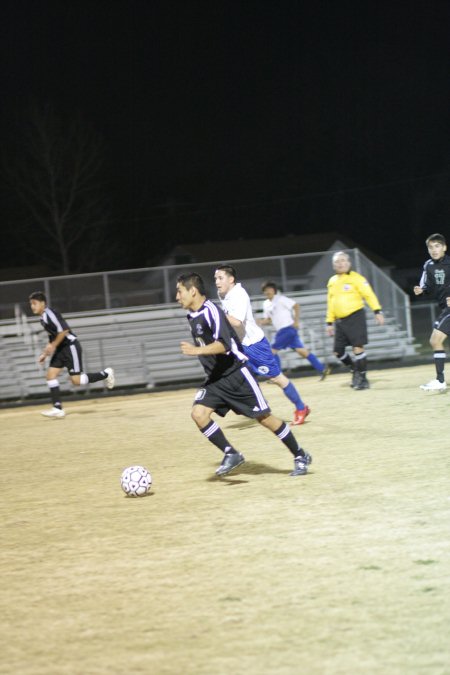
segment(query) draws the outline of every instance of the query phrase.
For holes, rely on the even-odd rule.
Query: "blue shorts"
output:
[[[276,377],[281,374],[280,367],[278,361],[273,354],[268,340],[264,337],[260,342],[247,346],[243,346],[244,353],[249,359],[246,364],[250,367],[252,371],[258,375],[271,378]]]
[[[303,348],[304,346],[302,342],[299,337],[297,330],[294,326],[289,326],[281,329],[276,333],[275,338],[272,344],[272,348],[277,350],[290,349]]]

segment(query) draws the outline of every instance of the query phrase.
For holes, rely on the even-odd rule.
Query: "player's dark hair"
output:
[[[426,242],[425,242],[427,246],[432,242],[438,242],[444,244],[442,245],[446,245],[446,240],[444,236],[438,233],[435,233],[426,238]]]
[[[35,291],[37,292],[32,292],[29,296],[29,300],[36,300],[47,303],[47,300],[46,295],[41,291]]]
[[[216,267],[216,271],[223,271],[229,276],[233,276],[235,283],[237,279],[237,274],[235,268],[229,264],[221,264]]]
[[[278,288],[275,282],[270,281],[266,281],[262,286],[261,289],[263,292],[268,288],[272,288],[276,294],[278,292]]]
[[[194,272],[184,274],[180,275],[177,279],[177,283],[181,284],[187,289],[194,287],[198,290],[201,295],[206,296],[205,285],[203,280],[201,276]]]

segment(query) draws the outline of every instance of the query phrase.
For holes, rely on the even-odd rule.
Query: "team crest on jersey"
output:
[[[264,365],[258,367],[258,372],[262,375],[267,375],[269,371],[269,367]]]
[[[435,278],[436,285],[444,285],[445,281],[445,271],[443,270],[435,270],[434,274]]]
[[[202,335],[203,333],[203,328],[201,324],[199,323],[197,323],[195,329],[196,327],[196,332],[198,335]]]
[[[201,400],[205,397],[206,393],[206,389],[202,388],[203,389],[200,389],[196,392],[194,400],[196,401],[200,401]]]
[[[347,291],[351,290],[351,284],[344,284],[343,288],[346,292]]]

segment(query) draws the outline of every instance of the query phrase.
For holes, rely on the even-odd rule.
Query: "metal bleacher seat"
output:
[[[176,305],[158,305],[142,309],[105,311],[96,313],[65,315],[72,329],[79,337],[82,345],[84,371],[89,372],[108,366],[115,367],[117,388],[149,388],[173,383],[199,384],[205,376],[197,358],[183,356],[180,350],[180,341],[191,340],[185,312]],[[24,398],[48,394],[44,370],[37,365],[37,356],[48,338],[34,317],[27,322],[26,331],[18,330],[13,322],[0,326],[0,399]],[[300,332],[306,346],[325,362],[332,359],[332,340],[326,336],[324,329],[326,296],[322,294],[301,295],[298,299],[301,307]],[[386,326],[380,327],[374,322],[372,313],[368,311],[369,331],[368,355],[372,359],[398,359],[415,354],[415,347],[405,332],[400,330],[392,318],[386,317]],[[292,350],[280,353],[283,369],[293,370],[311,365]],[[62,391],[70,391],[74,389],[65,372],[60,377]],[[104,382],[89,384],[83,389],[106,392]],[[260,316],[263,297],[255,297],[254,302],[256,317]]]

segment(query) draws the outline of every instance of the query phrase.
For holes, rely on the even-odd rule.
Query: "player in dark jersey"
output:
[[[434,324],[430,339],[430,344],[433,350],[434,361],[436,372],[436,379],[432,380],[426,384],[421,385],[421,389],[427,391],[445,391],[447,387],[444,374],[445,359],[446,355],[444,345],[445,340],[450,333],[450,257],[446,255],[447,247],[445,237],[438,233],[429,236],[425,241],[430,257],[425,263],[419,285],[413,288],[415,295],[428,294],[435,298],[441,311]]]
[[[53,406],[50,410],[42,412],[44,416],[52,418],[62,418],[66,416],[62,406],[58,376],[62,368],[67,368],[71,381],[75,385],[83,385],[93,382],[104,380],[107,387],[112,390],[115,381],[113,369],[109,367],[94,373],[82,373],[82,351],[80,343],[61,314],[57,311],[47,306],[46,295],[42,292],[38,291],[32,293],[29,297],[30,306],[33,314],[40,316],[40,321],[47,333],[49,341],[39,358],[39,363],[44,363],[47,357],[51,357],[46,377]]]
[[[185,309],[189,311],[188,318],[194,343],[181,342],[181,350],[184,355],[198,357],[206,373],[206,380],[195,396],[191,416],[203,435],[224,453],[223,461],[216,471],[219,476],[227,474],[245,461],[245,457],[231,445],[216,422],[211,418],[213,411],[223,417],[231,410],[235,412],[257,420],[260,424],[273,432],[288,448],[294,457],[294,468],[290,476],[306,475],[311,458],[298,444],[287,424],[273,416],[257,382],[245,363],[247,359],[235,331],[227,320],[223,310],[206,298],[203,280],[197,273],[189,273],[178,277],[176,296],[177,302]]]

